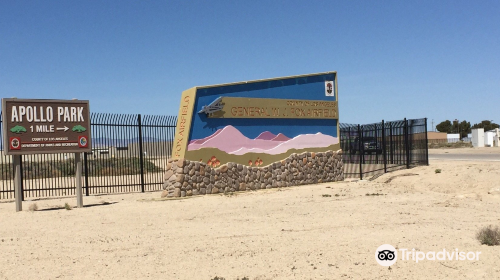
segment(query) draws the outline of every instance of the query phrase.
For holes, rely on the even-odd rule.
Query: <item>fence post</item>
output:
[[[406,158],[406,165],[408,170],[410,167],[410,162],[409,151],[410,153],[409,147],[408,130],[408,122],[406,118],[404,120],[404,138],[405,142]]]
[[[362,157],[364,158],[363,154],[361,150],[362,146],[362,140],[361,127],[358,123],[358,146],[359,160],[359,164],[360,180],[364,179],[363,178],[362,161]]]
[[[16,212],[22,211],[22,197],[23,197],[22,193],[23,191],[21,187],[22,186],[21,169],[20,162],[21,164],[21,155],[14,155],[13,154],[12,159],[14,178],[14,192],[16,208]]]
[[[141,192],[145,192],[144,175],[144,166],[143,159],[144,161],[143,146],[142,129],[141,118],[141,114],[138,114],[138,118],[139,140],[140,162],[140,168],[141,172],[140,176],[141,182]]]
[[[393,131],[392,122],[390,122],[389,124],[390,140],[389,138],[390,144],[390,158],[391,164],[394,164],[394,160],[393,143]]]
[[[428,139],[427,122],[427,118],[425,118],[425,147],[426,161],[426,165],[429,165],[429,161],[428,148]]]
[[[382,120],[382,150],[383,154],[384,168],[384,173],[387,173],[387,164],[386,147],[386,143],[385,126],[385,122],[386,121]]]
[[[24,192],[24,188],[23,167],[23,155],[21,155],[19,156],[20,174],[20,181],[21,197],[21,201],[24,201],[25,199]]]
[[[84,171],[85,188],[86,196],[89,196],[89,192],[88,175],[89,177],[88,170],[88,161],[87,156],[88,156],[86,152],[84,154],[84,159],[85,173]]]
[[[348,130],[347,147],[349,155],[349,159],[351,162],[352,158],[351,143],[351,125],[350,127],[349,125]]]
[[[379,144],[378,136],[378,132],[377,125],[375,122],[374,127],[374,132],[376,148],[375,155],[375,164],[379,164],[379,163],[378,159],[379,160],[377,148]],[[373,163],[373,161],[372,159],[370,163]]]
[[[74,153],[75,176],[75,180],[76,186],[75,191],[76,189],[77,207],[79,208],[83,208],[82,186],[82,168],[81,157],[81,153],[75,152],[77,153]]]

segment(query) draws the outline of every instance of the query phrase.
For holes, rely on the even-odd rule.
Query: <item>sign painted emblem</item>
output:
[[[21,145],[20,139],[17,137],[11,137],[10,140],[10,148],[13,150],[20,150],[21,146],[20,143]]]
[[[202,111],[201,109],[198,113],[204,113],[208,115],[209,114],[217,112],[223,109],[223,106],[222,97],[218,97],[217,99],[212,102],[208,105],[202,107]]]
[[[325,81],[325,95],[328,96],[332,96],[333,98],[334,94],[334,88],[333,81]]]
[[[78,141],[80,149],[81,148],[87,147],[88,143],[87,138],[84,136],[80,136]]]

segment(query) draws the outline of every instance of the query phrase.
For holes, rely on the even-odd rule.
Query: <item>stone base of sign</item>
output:
[[[183,159],[172,159],[168,160],[166,171],[164,175],[164,192],[162,196],[173,197],[212,194],[275,188],[338,181],[344,181],[342,150],[315,153],[309,152],[298,154],[291,154],[288,158],[263,167],[251,167],[233,163],[229,163],[213,168],[202,162],[191,161]]]

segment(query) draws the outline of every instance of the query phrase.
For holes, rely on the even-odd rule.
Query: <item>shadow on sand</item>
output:
[[[64,206],[54,206],[56,207],[52,207],[38,210],[36,211],[49,211],[62,210],[66,209],[66,210],[70,210],[74,208],[78,208],[76,206],[74,207],[72,206],[68,209]],[[104,203],[88,204],[83,206],[83,208],[93,207],[98,206],[103,206],[110,205],[118,203],[119,202],[102,202]]]

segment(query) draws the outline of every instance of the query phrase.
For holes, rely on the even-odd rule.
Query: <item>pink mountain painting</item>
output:
[[[255,139],[250,139],[242,134],[239,130],[230,125],[218,130],[213,134],[205,138],[191,141],[188,146],[188,151],[197,150],[203,148],[216,148],[229,154],[242,155],[250,152],[255,153],[278,154],[283,153],[291,149],[317,148],[326,147],[339,143],[338,138],[332,136],[319,133],[313,134],[302,134],[291,139],[281,133],[277,135],[267,131],[262,133]]]
[[[286,141],[292,139],[290,138],[289,138],[283,134],[281,133],[280,132],[277,136],[271,139],[273,141]]]
[[[214,137],[222,131],[222,129],[218,129],[215,133],[209,136],[202,139],[192,140],[188,143],[190,144],[193,143],[198,144],[202,144],[208,140]]]
[[[277,136],[272,133],[268,131],[264,131],[266,132],[263,132],[257,137],[255,139],[267,140],[271,140]]]

